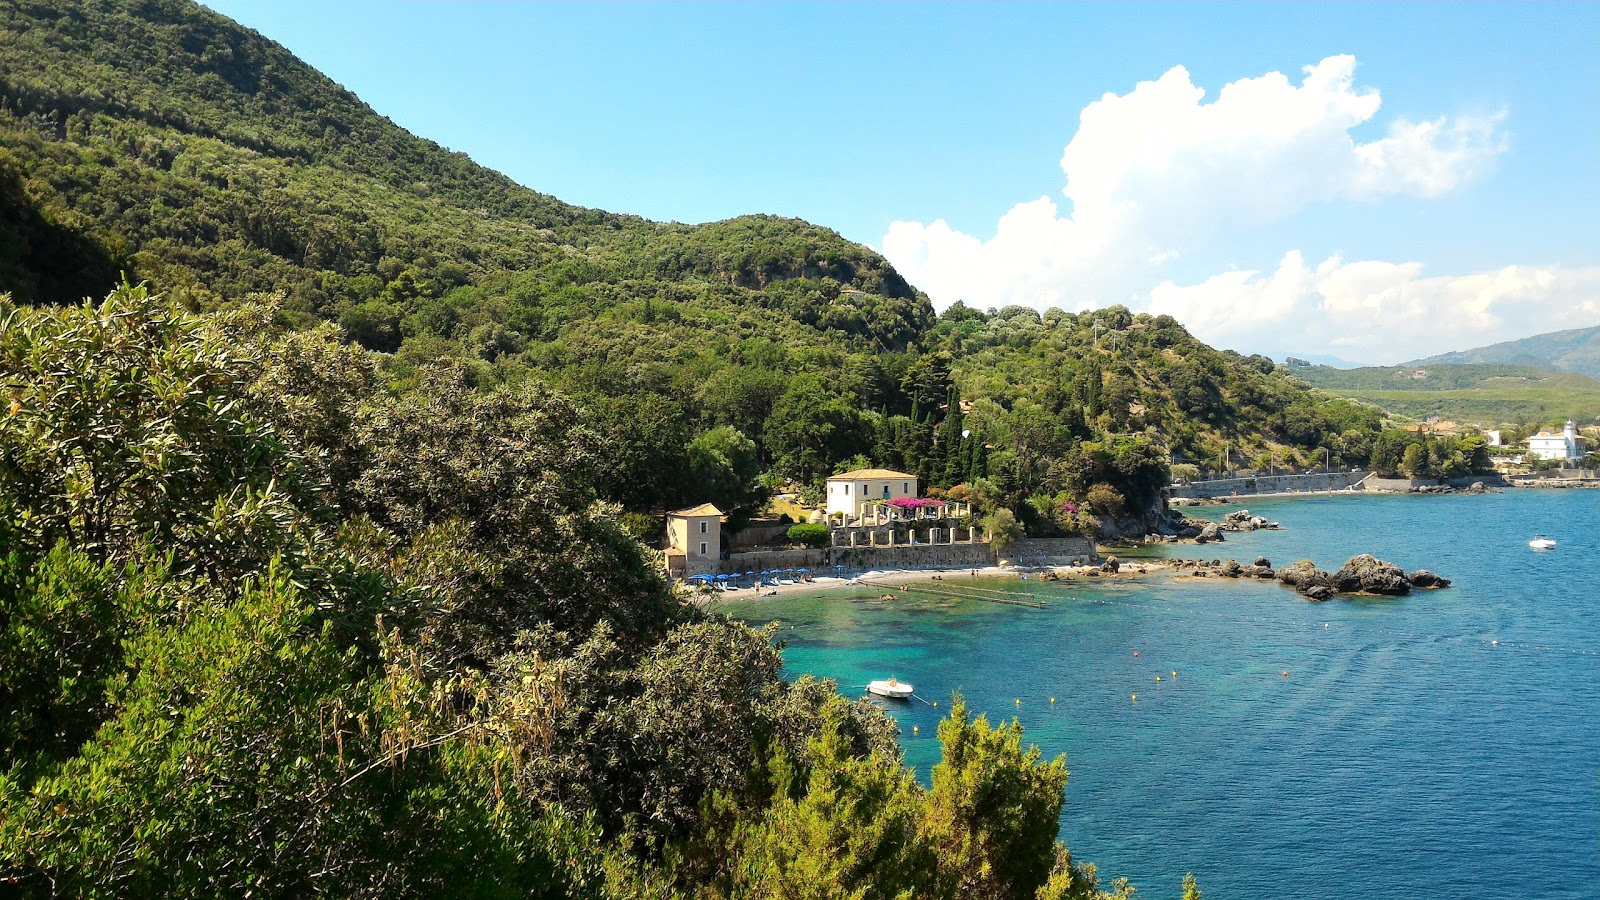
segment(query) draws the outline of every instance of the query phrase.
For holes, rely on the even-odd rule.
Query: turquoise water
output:
[[[725,604],[725,610],[753,622],[782,621],[787,674],[834,677],[850,696],[871,679],[895,674],[941,705],[893,704],[908,762],[924,781],[939,755],[934,729],[953,691],[992,719],[1017,717],[1047,756],[1065,753],[1071,771],[1060,834],[1078,859],[1096,862],[1103,878],[1129,876],[1145,898],[1176,898],[1183,872],[1194,871],[1208,900],[1384,897],[1442,898],[1494,893],[1551,898],[1600,897],[1600,492],[1527,490],[1485,495],[1358,497],[1254,501],[1248,508],[1281,522],[1285,530],[1232,536],[1222,545],[1173,547],[1173,555],[1289,561],[1308,557],[1331,569],[1359,551],[1454,578],[1454,588],[1399,598],[1308,603],[1275,583],[1168,579],[1070,585],[994,580],[983,585],[1034,593],[1046,609],[900,595],[891,603],[846,594]],[[1538,531],[1561,542],[1553,552],[1535,554],[1525,544]],[[1217,519],[1230,508],[1210,506],[1200,513]],[[956,590],[966,578],[951,576],[942,586]]]

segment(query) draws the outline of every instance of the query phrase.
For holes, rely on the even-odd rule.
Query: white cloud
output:
[[[1391,121],[1384,136],[1361,144],[1350,131],[1373,120],[1382,103],[1378,91],[1355,87],[1355,58],[1335,55],[1306,68],[1299,86],[1277,71],[1227,84],[1210,103],[1181,66],[1122,95],[1108,94],[1087,106],[1061,158],[1068,215],[1049,196],[1018,204],[999,219],[994,236],[986,240],[953,229],[945,221],[892,223],[882,242],[883,253],[941,307],[960,299],[980,308],[1013,304],[1074,309],[1116,302],[1170,313],[1203,334],[1249,334],[1241,319],[1305,317],[1312,298],[1347,322],[1372,323],[1400,313],[1423,320],[1449,312],[1438,307],[1446,299],[1469,305],[1434,322],[1437,327],[1458,330],[1499,319],[1513,304],[1554,311],[1575,273],[1518,267],[1458,278],[1422,278],[1420,264],[1328,261],[1311,271],[1294,251],[1271,277],[1232,271],[1183,289],[1164,280],[1163,269],[1176,259],[1187,258],[1221,228],[1277,222],[1322,202],[1373,200],[1392,195],[1435,197],[1451,192],[1483,172],[1507,145],[1499,116]],[[1573,317],[1560,315],[1557,328],[1572,324]]]
[[[1225,272],[1194,285],[1158,284],[1149,292],[1147,310],[1172,315],[1209,343],[1273,355],[1323,353],[1372,364],[1389,364],[1559,329],[1587,326],[1600,322],[1600,267],[1575,268],[1510,266],[1476,275],[1425,277],[1420,262],[1347,261],[1335,256],[1310,269],[1298,251],[1289,251],[1270,275],[1252,271]]]

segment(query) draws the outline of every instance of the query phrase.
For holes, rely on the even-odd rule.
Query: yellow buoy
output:
[[[1056,702],[1056,698],[1052,697],[1051,697],[1049,702],[1053,704],[1054,703]]]
[[[1137,699],[1137,694],[1132,694],[1132,700],[1136,701]]]
[[[1155,675],[1155,681],[1157,682],[1161,682],[1162,680],[1161,676],[1157,675],[1156,677]]]
[[[1176,678],[1178,673],[1176,671],[1172,671],[1170,675],[1174,678]]]
[[[913,730],[914,734],[919,732],[919,727],[915,725],[913,726]]]
[[[937,707],[939,702],[935,701],[931,703],[933,707]]]
[[[1015,701],[1016,705],[1020,705],[1021,702],[1019,697]]]

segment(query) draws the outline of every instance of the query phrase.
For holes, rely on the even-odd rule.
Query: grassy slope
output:
[[[1306,382],[1334,394],[1376,404],[1396,414],[1419,419],[1434,416],[1459,421],[1491,425],[1521,420],[1532,422],[1569,418],[1585,422],[1600,419],[1600,383],[1586,375],[1554,372],[1523,365],[1481,364],[1461,365],[1435,364],[1426,366],[1378,367],[1338,370],[1327,367],[1296,367],[1290,371]],[[1426,368],[1426,379],[1412,377],[1416,368]]]

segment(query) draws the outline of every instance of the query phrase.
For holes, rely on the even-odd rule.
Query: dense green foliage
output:
[[[1495,472],[1488,451],[1487,441],[1481,436],[1434,435],[1424,432],[1411,432],[1401,429],[1391,429],[1378,434],[1371,451],[1371,467],[1381,477],[1432,478],[1442,480]]]
[[[429,364],[450,361],[466,386],[545,384],[570,396],[595,439],[596,488],[603,498],[641,514],[712,500],[740,520],[764,501],[767,485],[792,480],[804,489],[858,459],[915,473],[927,487],[967,486],[982,503],[1014,509],[1032,532],[1078,527],[1053,511],[1101,481],[1119,491],[1133,515],[1146,513],[1172,459],[1211,467],[1226,446],[1236,454],[1316,457],[1323,447],[1356,465],[1379,416],[1372,408],[1316,397],[1264,359],[1211,350],[1168,317],[1133,316],[1121,307],[1075,314],[1014,307],[985,313],[958,305],[940,315],[877,254],[814,225],[761,215],[689,227],[574,207],[533,191],[400,129],[274,43],[185,0],[97,3],[26,0],[0,11],[0,196],[0,287],[25,301],[60,302],[102,292],[119,271],[197,310],[224,307],[256,293],[276,294],[281,324],[331,323],[345,339],[384,354],[377,383],[419,389]]]
[[[8,550],[0,565],[0,877],[22,896],[410,896],[661,897],[668,896],[1099,897],[1094,877],[1054,841],[1066,770],[1022,746],[1020,728],[970,720],[959,702],[940,730],[947,754],[924,790],[902,765],[890,721],[871,705],[843,701],[825,681],[782,682],[772,634],[698,612],[669,592],[649,553],[623,534],[595,489],[597,440],[564,397],[533,386],[468,391],[458,369],[430,369],[403,395],[378,384],[378,359],[324,330],[278,334],[258,307],[198,317],[127,287],[100,304],[36,309],[0,304],[0,533]]]
[[[1600,420],[1600,382],[1585,374],[1557,372],[1525,365],[1493,364],[1437,364],[1419,368],[1415,366],[1362,368],[1342,370],[1324,366],[1291,366],[1290,372],[1315,387],[1359,401],[1377,405],[1396,414],[1416,419],[1437,418],[1492,427],[1502,423],[1556,421],[1572,418],[1584,422]]]

